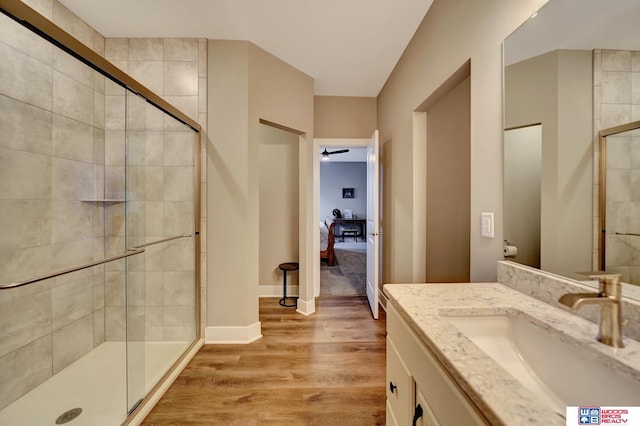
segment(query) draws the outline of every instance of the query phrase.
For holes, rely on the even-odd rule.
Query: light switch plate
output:
[[[482,222],[482,236],[492,238],[494,238],[494,213],[490,212],[481,212]]]

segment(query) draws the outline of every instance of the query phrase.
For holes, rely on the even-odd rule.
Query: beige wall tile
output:
[[[143,269],[142,272],[128,272],[127,277],[126,284],[127,290],[127,306],[132,307],[145,307],[145,273]],[[138,259],[142,257],[139,256]]]
[[[94,330],[93,334],[94,340],[94,348],[105,342],[105,320],[104,307],[95,311],[93,315],[94,315]]]
[[[164,203],[160,201],[146,201],[145,206],[145,236],[159,236],[164,235],[163,231],[163,227]]]
[[[0,146],[36,153],[47,155],[51,155],[52,151],[52,115],[49,111],[0,95],[0,129],[2,129],[2,137],[0,137]]]
[[[164,273],[159,271],[153,272],[147,271],[145,274],[145,300],[146,306],[164,306]]]
[[[58,1],[54,1],[53,6],[53,17],[52,21],[87,46],[93,49],[95,40],[94,35],[94,30],[76,15]]]
[[[146,102],[145,107],[145,130],[158,130],[162,131],[164,128],[164,118],[165,114],[160,110],[154,106]]]
[[[104,95],[105,93],[106,95],[106,82],[107,78],[103,75],[96,71],[94,71],[94,90],[99,93]]]
[[[104,125],[106,130],[119,130],[123,131],[126,130],[126,98],[123,96],[106,94],[105,99],[105,110]],[[108,88],[107,92],[109,92]]]
[[[155,245],[153,246],[148,246],[145,253],[145,269],[147,272],[154,271],[162,271],[164,262],[164,245]]]
[[[0,41],[9,45],[29,56],[49,66],[53,66],[53,46],[48,42],[30,30],[15,22],[4,14],[0,14]]]
[[[61,243],[52,245],[52,265],[55,270],[60,270],[88,263],[93,261],[93,241],[90,239]],[[86,274],[86,271],[80,271]]]
[[[89,87],[94,87],[94,70],[74,57],[63,51],[58,48],[54,49],[53,59],[54,69],[82,84],[83,84]]]
[[[52,272],[52,246],[48,245],[22,249],[10,250],[5,250],[0,252],[0,276],[2,276],[4,281],[19,281],[28,279]],[[5,290],[2,295],[9,294]]]
[[[52,241],[54,244],[63,242],[88,239],[93,238],[93,230],[94,204],[92,203],[77,201],[53,201],[52,226]]]
[[[148,341],[162,341],[164,338],[164,308],[161,306],[147,306],[145,313],[145,339]]]
[[[101,93],[94,89],[94,127],[101,129],[105,129],[105,95]]]
[[[103,165],[105,164],[105,130],[101,129],[94,128],[93,137],[93,161],[96,166]]]
[[[602,58],[602,71],[631,71],[631,52],[627,51],[602,50],[601,56]]]
[[[46,335],[1,358],[0,359],[0,381],[3,385],[0,388],[0,410],[6,406],[52,376],[52,342],[51,335]]]
[[[124,341],[126,337],[125,307],[113,307],[105,306],[105,341]]]
[[[14,150],[10,149],[0,148],[0,199],[51,199],[51,191],[52,161],[51,157]],[[18,181],[21,185],[15,185]]]
[[[620,125],[631,121],[631,114],[632,110],[630,105],[606,104],[602,104],[602,128],[608,128]]]
[[[198,109],[199,113],[207,113],[207,78],[199,78],[198,85]]]
[[[104,199],[104,185],[105,181],[104,170],[104,165],[94,165],[94,197],[97,199]],[[100,221],[95,223],[96,226],[100,224],[104,225],[104,222],[101,218]],[[95,233],[96,236],[104,235],[102,231]],[[95,225],[93,229],[96,229]]]
[[[126,144],[126,133],[122,130],[105,130],[105,164],[112,166],[125,166]]]
[[[607,173],[607,180],[606,184],[607,196],[607,201],[630,201],[630,175],[629,170],[609,170]]]
[[[174,167],[165,167],[164,172],[164,201],[192,201],[194,198],[193,189],[194,171],[192,167],[187,167],[178,166]]]
[[[0,203],[0,231],[0,250],[11,250],[44,245],[51,244],[52,240],[52,205],[50,200],[3,200]]]
[[[623,104],[628,104],[631,100],[631,76],[629,72],[620,72],[606,71],[602,73],[602,102],[606,103]]]
[[[99,273],[94,274],[93,279],[93,290],[94,310],[102,309],[105,305],[105,280],[106,274],[104,271]]]
[[[124,199],[125,193],[125,166],[105,166],[105,198],[114,199]],[[112,233],[107,235],[113,235]]]
[[[629,169],[631,166],[631,138],[627,136],[616,136],[614,137],[609,137],[607,147],[607,168],[618,169]]]
[[[105,56],[105,40],[103,36],[96,31],[94,31],[94,48],[93,46],[94,51],[103,57]]]
[[[194,261],[195,263],[193,246],[194,242],[192,238],[188,239],[181,239],[166,243],[163,252],[163,271],[194,271]]]
[[[132,77],[157,94],[163,93],[164,76],[163,75],[163,63],[160,61],[129,61],[129,68],[128,66],[129,73]]]
[[[125,88],[111,80],[111,79],[106,78],[105,81],[105,87],[104,94],[107,96],[125,96],[126,91]]]
[[[93,165],[89,163],[54,157],[52,163],[52,192],[54,200],[76,200],[89,199],[93,197]]]
[[[631,101],[633,104],[640,105],[640,72],[635,72],[631,74]]]
[[[162,97],[186,115],[194,120],[198,120],[198,96],[174,96],[166,95]],[[185,125],[165,114],[165,124],[164,128],[168,130],[185,130]]]
[[[162,39],[142,38],[133,38],[129,40],[129,52],[128,50],[129,59],[135,61],[162,61],[164,53],[164,44]]]
[[[189,201],[187,202],[164,202],[164,208],[163,229],[164,235],[170,236],[185,235],[192,234],[195,228],[194,219],[194,202]]]
[[[0,80],[0,93],[8,96],[45,109],[50,111],[52,107],[52,89],[53,85],[52,68],[26,55],[15,50],[4,44],[0,43],[0,75],[4,76]]]
[[[145,335],[145,307],[130,307],[127,311],[127,338],[129,342],[136,341],[144,341]],[[140,355],[144,356],[144,350],[142,347],[139,352],[134,353],[132,358],[130,356],[129,360],[134,360]]]
[[[145,167],[145,196],[147,201],[160,201],[164,199],[164,167]]]
[[[207,63],[208,49],[208,45],[206,40],[202,41],[199,41],[199,48],[198,65],[199,63],[198,72],[198,76],[205,78],[207,77]]]
[[[0,357],[12,352],[34,340],[38,339],[51,332],[52,318],[52,310],[51,306],[52,298],[50,291],[43,291],[39,293],[22,297],[0,305]]]
[[[164,135],[164,166],[193,166],[194,162],[194,151],[195,147],[194,136],[194,131],[167,131]]]
[[[53,118],[52,138],[53,156],[90,163],[94,161],[94,146],[93,142],[94,130],[92,126],[65,117],[54,113]]]
[[[198,61],[199,55],[199,43],[198,39],[164,39],[164,61]]]
[[[92,350],[94,346],[93,325],[93,312],[84,317],[69,324],[61,329],[55,330],[52,334],[53,360],[53,370],[54,374],[60,371]]]
[[[105,41],[105,58],[111,61],[124,61],[128,60],[128,39],[120,38],[106,38]]]
[[[93,277],[90,276],[82,280],[55,286],[52,290],[52,329],[56,330],[90,314],[93,313]]]
[[[53,112],[82,122],[93,126],[94,98],[94,91],[92,87],[86,86],[57,71],[54,71],[53,80]]]
[[[195,277],[193,271],[177,272],[167,271],[169,272],[164,272],[164,306],[195,306]]]
[[[198,63],[194,61],[170,61],[164,63],[164,88],[163,95],[187,96],[198,95]]]
[[[111,272],[107,271],[105,274],[105,285],[104,290],[105,306],[109,307],[116,306],[126,306],[125,272]]]

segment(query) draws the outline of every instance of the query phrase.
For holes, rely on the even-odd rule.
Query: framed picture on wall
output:
[[[354,188],[342,188],[342,198],[345,199],[350,199],[355,198],[354,194]]]

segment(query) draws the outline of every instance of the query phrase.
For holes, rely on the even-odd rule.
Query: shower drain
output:
[[[82,408],[74,408],[67,411],[62,414],[56,419],[55,424],[59,425],[68,423],[78,417],[82,412]]]

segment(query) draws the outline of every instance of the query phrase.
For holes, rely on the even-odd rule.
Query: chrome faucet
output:
[[[620,274],[613,274],[600,271],[593,272],[581,273],[599,281],[599,293],[573,293],[565,294],[560,297],[559,302],[573,309],[579,309],[583,306],[588,305],[599,305],[601,309],[599,332],[597,340],[607,345],[617,348],[624,348],[621,330],[622,325],[621,318],[621,293]]]

